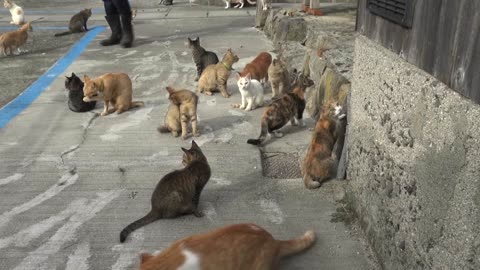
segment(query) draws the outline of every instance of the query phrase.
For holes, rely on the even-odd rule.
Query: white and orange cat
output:
[[[238,72],[236,76],[237,81],[237,85],[241,94],[241,104],[233,104],[232,106],[235,108],[239,108],[248,111],[255,109],[255,108],[263,106],[264,102],[264,90],[262,84],[258,80],[252,79],[249,72],[244,78]]]
[[[251,5],[255,5],[256,3],[256,2],[248,0],[225,0],[224,1],[226,4],[225,10],[226,9],[230,8],[232,4],[237,4],[233,7],[236,8],[243,8],[245,4],[245,1],[246,1]]]
[[[5,33],[0,36],[0,50],[4,55],[19,54],[23,51],[20,48],[26,44],[28,37],[28,31],[32,31],[32,27],[30,22],[23,24],[18,30]],[[27,52],[25,49],[23,52]]]
[[[12,24],[21,25],[25,23],[25,18],[23,8],[17,5],[11,0],[4,0],[4,7],[10,11],[12,17],[12,21],[9,23]]]
[[[314,231],[308,231],[302,236],[295,239],[282,241],[274,239],[272,235],[264,229],[254,224],[235,224],[204,233],[191,236],[177,241],[158,255],[154,256],[147,253],[141,253],[141,259],[140,270],[177,270],[181,269],[202,270],[272,270],[277,269],[281,258],[299,253],[305,250],[314,244],[315,240],[315,235]]]

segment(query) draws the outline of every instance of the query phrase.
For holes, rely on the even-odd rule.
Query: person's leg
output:
[[[119,12],[115,5],[114,6],[113,0],[103,0],[104,2],[104,6],[106,14],[105,18],[109,25],[111,29],[111,34],[110,38],[101,41],[100,44],[103,46],[107,46],[119,44],[122,38],[122,30],[120,20]]]
[[[122,37],[120,43],[123,47],[127,48],[131,47],[134,39],[134,36],[132,22],[132,13],[130,5],[128,0],[112,0],[114,4],[120,15],[122,27]]]

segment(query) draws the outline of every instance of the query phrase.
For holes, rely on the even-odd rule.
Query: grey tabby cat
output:
[[[214,64],[218,64],[219,60],[217,56],[214,52],[208,51],[207,51],[202,47],[200,45],[200,40],[198,36],[195,40],[188,38],[188,47],[193,50],[192,51],[193,60],[196,65],[197,69],[197,76],[194,81],[198,81],[204,69],[209,65]]]
[[[69,31],[61,33],[58,33],[54,35],[55,37],[67,35],[74,33],[77,33],[84,32],[88,31],[87,24],[87,22],[92,13],[91,9],[85,9],[72,16],[69,23]]]
[[[206,158],[197,144],[193,140],[191,149],[182,148],[184,153],[182,162],[185,167],[180,170],[176,170],[167,174],[160,180],[152,194],[151,201],[151,210],[147,215],[127,226],[120,234],[120,242],[123,243],[131,232],[139,228],[162,218],[174,218],[181,215],[193,214],[197,217],[202,217],[203,215],[198,209],[201,192],[211,176],[211,170]]]

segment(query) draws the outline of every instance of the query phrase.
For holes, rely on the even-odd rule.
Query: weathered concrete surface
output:
[[[363,37],[357,37],[355,49],[355,60],[350,103],[348,133],[348,176],[351,188],[349,192],[355,209],[372,244],[385,269],[480,269],[480,121],[480,107],[457,94],[431,76],[402,60],[396,55]]]
[[[108,31],[101,34],[66,71],[95,76],[108,72],[127,72],[133,80],[134,99],[146,101],[146,106],[123,114],[97,117],[103,106],[100,102],[93,113],[73,113],[67,109],[62,75],[29,107],[0,131],[0,269],[10,270],[43,269],[136,269],[139,252],[161,250],[180,237],[234,223],[254,222],[268,229],[274,236],[284,239],[296,236],[311,228],[317,232],[318,240],[315,246],[304,254],[282,261],[281,269],[373,269],[358,232],[341,223],[332,223],[331,218],[336,211],[333,196],[337,182],[332,181],[316,192],[304,189],[301,179],[271,179],[263,177],[258,148],[245,144],[247,139],[258,136],[261,109],[250,112],[232,110],[231,104],[241,101],[233,76],[227,84],[233,95],[229,100],[217,95],[211,97],[201,96],[199,106],[199,125],[202,135],[197,139],[212,166],[212,177],[202,194],[199,207],[207,215],[203,218],[188,216],[175,219],[158,221],[137,231],[123,245],[118,242],[119,230],[148,211],[151,192],[159,179],[172,170],[181,168],[181,147],[189,146],[191,141],[158,134],[156,129],[163,121],[168,102],[164,86],[169,85],[194,89],[195,68],[184,42],[188,36],[201,35],[203,46],[221,55],[231,46],[241,59],[233,68],[240,69],[261,51],[272,51],[272,44],[260,32],[252,28],[254,18],[244,10],[211,9],[208,15],[204,9],[191,8],[184,2],[182,7],[174,5],[171,9],[147,10],[138,14],[135,23],[136,42],[134,48],[124,50],[118,46],[104,49],[97,42],[108,35]],[[311,120],[305,128],[286,126],[284,138],[273,140],[264,147],[269,151],[290,151],[308,143]],[[66,23],[71,16],[64,15],[54,19]]]

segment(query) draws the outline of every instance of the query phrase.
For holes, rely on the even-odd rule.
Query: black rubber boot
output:
[[[111,37],[107,39],[101,41],[100,44],[103,46],[109,46],[119,44],[122,38],[122,30],[120,20],[120,16],[118,15],[107,15],[109,16],[105,16],[105,18],[109,25],[111,29]]]
[[[164,5],[172,5],[173,4],[173,0],[164,0]]]
[[[133,43],[134,37],[132,22],[132,16],[127,14],[128,15],[123,15],[121,16],[122,30],[122,38],[120,42],[121,46],[125,48],[129,48],[131,47]]]

